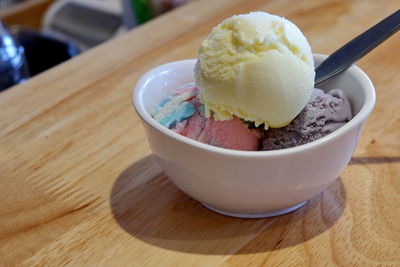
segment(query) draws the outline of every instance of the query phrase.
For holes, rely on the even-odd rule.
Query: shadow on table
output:
[[[113,186],[110,202],[114,218],[125,231],[135,237],[147,243],[170,250],[202,254],[243,254],[275,250],[297,245],[315,237],[329,229],[340,217],[343,212],[346,201],[346,193],[340,177],[334,181],[330,187],[296,211],[282,216],[262,219],[242,219],[223,216],[210,211],[197,202],[186,195],[174,186],[159,169],[153,157],[149,156],[135,163],[119,175]],[[151,173],[152,168],[160,171]]]

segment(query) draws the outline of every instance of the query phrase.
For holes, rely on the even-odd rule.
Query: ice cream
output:
[[[207,39],[202,42],[195,70],[196,85],[200,88],[199,98],[204,105],[206,118],[212,116],[217,120],[228,120],[235,116],[254,122],[256,126],[263,124],[265,129],[286,126],[299,114],[309,100],[313,88],[315,73],[311,49],[306,39],[299,29],[291,22],[281,17],[262,12],[254,12],[249,14],[233,16],[227,19],[213,29]]]
[[[236,116],[230,120],[218,121],[212,117],[206,118],[204,111],[204,106],[199,102],[198,95],[199,90],[192,85],[188,85],[169,92],[160,102],[153,112],[153,117],[161,124],[181,135],[185,136],[200,142],[224,148],[240,150],[247,150],[251,151],[284,149],[305,144],[318,139],[338,129],[352,118],[352,114],[350,104],[347,97],[341,89],[334,89],[326,93],[319,89],[314,89],[310,99],[306,106],[300,113],[288,126],[279,128],[271,128],[264,130],[262,126],[257,127],[252,123],[246,122]]]
[[[301,32],[294,24],[283,18],[262,12],[255,12],[249,14],[234,16],[227,19],[213,29],[207,39],[202,42],[195,68],[195,84],[183,86],[166,94],[152,113],[153,118],[166,127],[177,133],[200,142],[224,148],[253,151],[283,149],[305,144],[318,139],[334,131],[352,118],[349,100],[341,89],[335,89],[325,94],[321,89],[314,89],[314,65],[310,46]]]
[[[319,89],[314,89],[311,97],[307,105],[295,119],[286,127],[273,129],[271,128],[265,132],[265,138],[263,142],[262,150],[273,150],[293,147],[308,143],[318,139],[336,130],[342,126],[352,118],[352,114],[350,104],[348,98],[341,89],[333,89],[326,93]]]
[[[259,150],[263,134],[260,129],[249,129],[244,122],[235,116],[231,120],[217,121],[211,117],[207,119],[204,115],[204,107],[199,101],[197,97],[198,89],[192,85],[188,85],[169,92],[161,101],[153,112],[153,117],[161,124],[182,135],[198,141],[204,143],[216,146],[230,149],[254,151]]]
[[[192,86],[182,86],[182,87],[172,91],[165,95],[158,105],[156,107],[152,113],[152,117],[165,127],[170,128],[180,122],[192,116],[196,111],[195,106],[190,102],[198,93],[197,88]]]

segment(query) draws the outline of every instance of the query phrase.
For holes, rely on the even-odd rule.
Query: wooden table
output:
[[[258,10],[282,15],[296,23],[304,32],[316,53],[330,53],[341,45],[399,8],[398,0],[384,1],[311,1],[211,0],[194,2],[153,21],[34,78],[23,84],[0,94],[0,265],[53,266],[67,264],[73,266],[132,266],[136,265],[159,266],[261,266],[339,265],[344,266],[400,266],[400,52],[400,34],[395,35],[359,62],[376,86],[377,104],[365,127],[358,147],[350,164],[330,187],[299,210],[283,216],[264,219],[234,219],[213,213],[178,190],[164,175],[151,155],[142,126],[131,105],[131,89],[140,75],[151,67],[173,60],[195,57],[200,42],[217,23],[230,15]]]

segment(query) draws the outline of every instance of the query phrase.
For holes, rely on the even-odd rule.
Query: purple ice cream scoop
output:
[[[352,118],[352,114],[349,101],[342,89],[333,89],[326,94],[322,90],[315,88],[307,105],[301,112],[288,126],[280,128],[271,128],[266,131],[264,140],[263,141],[262,150],[275,150],[293,147],[308,143],[318,139],[338,129]]]

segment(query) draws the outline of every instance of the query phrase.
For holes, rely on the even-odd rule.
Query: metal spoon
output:
[[[342,72],[352,65],[355,62],[380,44],[400,29],[400,9],[395,12],[349,42],[332,54],[316,68],[315,85],[320,83]]]

